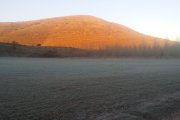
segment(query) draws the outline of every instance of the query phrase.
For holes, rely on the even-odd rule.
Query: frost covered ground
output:
[[[57,59],[55,58],[2,58],[0,60],[0,120],[179,120],[180,112],[180,59],[145,59],[105,58],[98,59],[76,58]]]

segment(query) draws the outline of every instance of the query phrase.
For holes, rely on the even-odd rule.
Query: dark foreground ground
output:
[[[75,59],[67,58],[69,59],[33,58],[2,58],[0,60],[0,120],[179,120],[180,112],[180,60],[176,59],[96,59]]]

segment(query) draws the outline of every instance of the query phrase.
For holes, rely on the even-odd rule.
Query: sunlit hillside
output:
[[[102,49],[116,47],[138,47],[142,46],[150,48],[156,46],[162,47],[166,44],[173,44],[173,42],[163,40],[163,39],[153,37],[144,35],[137,32],[129,28],[119,24],[108,22],[99,18],[91,16],[84,16],[71,16],[39,20],[24,22],[16,22],[0,23],[0,42],[12,42],[14,41],[20,44],[37,46],[35,45],[48,46],[53,46],[68,47],[84,49]]]

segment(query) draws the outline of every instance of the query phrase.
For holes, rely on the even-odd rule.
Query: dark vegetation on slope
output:
[[[90,51],[77,49],[73,48],[59,47],[49,47],[35,46],[31,46],[21,45],[14,42],[12,43],[0,43],[0,56],[5,56],[22,57],[80,57],[87,56],[89,52]]]
[[[167,45],[166,45],[162,48],[163,47],[154,46],[153,48],[141,47],[115,47],[103,49],[95,50],[86,50],[74,48],[60,47],[45,47],[40,45],[40,44],[36,46],[31,46],[21,45],[15,42],[11,42],[13,43],[0,43],[0,56],[5,56],[24,57],[161,57],[180,57],[180,43],[177,42],[177,43],[171,46]]]

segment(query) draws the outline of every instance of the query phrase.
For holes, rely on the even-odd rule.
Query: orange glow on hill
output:
[[[114,47],[141,47],[139,46],[152,47],[156,45],[163,47],[165,44],[165,40],[149,36],[143,35],[131,29],[121,25],[113,23],[108,22],[104,20],[91,16],[69,16],[65,17],[56,18],[41,20],[27,22],[9,23],[0,23],[0,42],[10,42],[15,41],[21,44],[28,45],[36,45],[40,44],[43,46],[57,46],[77,48],[94,50],[95,49],[102,49]],[[169,41],[168,45],[174,43]]]

